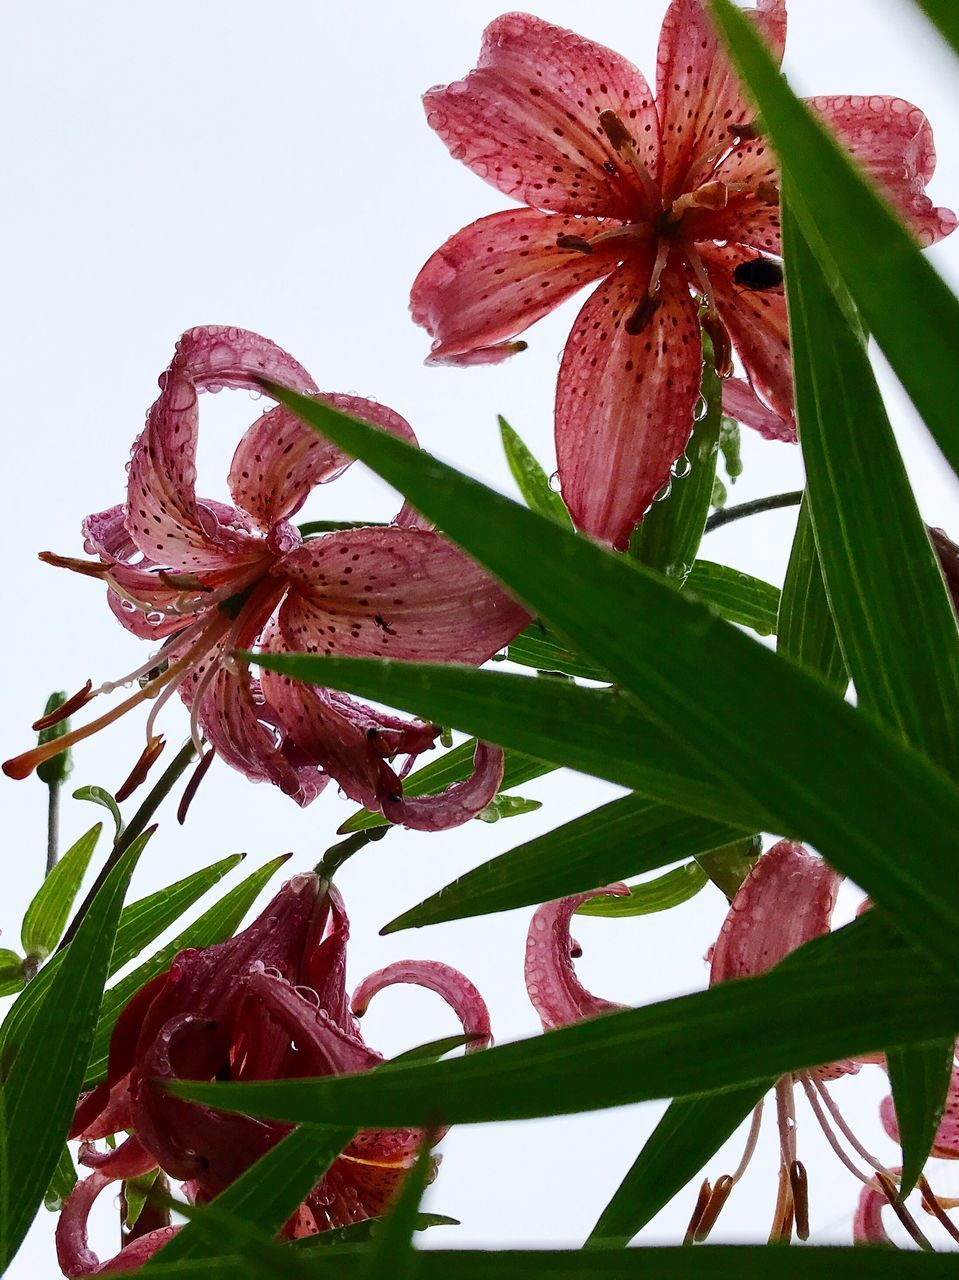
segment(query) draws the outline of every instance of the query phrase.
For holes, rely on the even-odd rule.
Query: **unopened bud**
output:
[[[61,785],[65,781],[72,769],[71,752],[67,749],[41,762],[36,769],[37,776],[47,785],[53,787]],[[69,732],[70,725],[69,718],[64,718],[40,730],[38,737],[38,747],[56,740]],[[59,691],[51,694],[47,701],[43,720],[52,716],[69,701],[65,692]]]

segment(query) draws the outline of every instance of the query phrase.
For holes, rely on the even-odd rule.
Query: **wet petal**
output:
[[[886,1232],[882,1220],[882,1211],[887,1202],[884,1194],[870,1186],[865,1186],[861,1189],[853,1224],[853,1242],[859,1245],[879,1245],[893,1247],[893,1242]]]
[[[809,102],[825,119],[843,144],[876,182],[916,235],[923,246],[927,247],[955,231],[957,215],[949,208],[937,208],[924,191],[936,170],[936,154],[932,130],[928,120],[920,109],[900,98],[879,95],[865,96],[832,95],[812,98]]]
[[[597,120],[603,111],[614,111],[632,134],[648,170],[655,176],[659,163],[658,122],[650,89],[640,72],[624,58],[605,47],[528,14],[510,13],[495,20],[486,30],[477,68],[461,82],[434,88],[423,97],[428,120],[454,155],[503,193],[537,209],[627,218],[646,202],[642,187],[631,168],[618,160]]]
[[[431,362],[450,362],[512,339],[585,285],[611,272],[623,250],[598,244],[592,253],[558,247],[557,239],[563,235],[585,240],[602,232],[605,224],[597,218],[574,218],[526,209],[502,211],[476,221],[453,236],[426,262],[413,285],[410,305],[414,322],[424,327],[434,340]]]
[[[652,268],[652,251],[638,252],[593,292],[580,313],[566,346],[557,386],[555,418],[556,445],[563,496],[578,528],[621,549],[655,496],[669,478],[670,466],[681,453],[691,433],[701,377],[701,345],[696,306],[679,272],[669,265],[662,276],[658,307],[638,333],[627,332],[627,324],[647,294]]]
[[[479,742],[474,753],[474,768],[470,777],[451,784],[439,793],[415,797],[384,795],[381,800],[382,813],[389,821],[415,830],[430,831],[448,830],[471,820],[492,802],[502,782],[505,759],[502,749]]]
[[[247,431],[236,450],[229,475],[230,490],[237,505],[247,512],[261,529],[268,531],[280,521],[290,518],[298,512],[314,486],[336,479],[349,467],[353,459],[332,442],[314,431],[285,406],[278,405],[264,413]],[[330,393],[315,397],[344,412],[381,427],[413,444],[417,443],[413,429],[405,419],[388,407],[358,396]]]
[[[657,103],[661,124],[665,159],[663,185],[669,199],[695,187],[710,165],[710,155],[730,140],[729,126],[753,121],[754,109],[742,93],[740,83],[712,25],[704,11],[703,0],[672,0],[662,26],[657,61]],[[786,35],[785,0],[760,0],[756,9],[746,10],[770,44],[777,60],[781,59]]]
[[[257,391],[261,388],[258,379],[266,378],[306,395],[317,390],[316,385],[302,365],[274,342],[254,332],[234,327],[210,325],[196,327],[184,333],[177,343],[174,365],[186,372],[198,390],[214,392],[227,388]]]
[[[97,1151],[91,1144],[81,1144],[78,1157],[79,1163],[85,1167],[93,1169],[107,1177],[116,1180],[142,1176],[156,1167],[156,1162],[152,1155],[144,1149],[136,1136],[129,1136],[114,1150]]]
[[[591,995],[578,980],[572,960],[574,945],[570,936],[570,921],[578,907],[595,896],[604,895],[627,896],[630,890],[624,885],[618,884],[600,890],[571,896],[541,906],[534,915],[529,929],[526,947],[525,980],[528,995],[541,1020],[544,1030],[556,1028],[581,1019],[620,1009],[624,1006]]]
[[[699,245],[698,250],[708,273],[720,318],[726,326],[753,388],[761,399],[787,424],[794,421],[792,373],[785,291],[784,286],[760,291],[747,289],[736,284],[732,274],[741,263],[755,259],[756,254],[745,246],[731,244],[724,246]]]
[[[776,844],[756,863],[733,900],[712,953],[710,983],[760,974],[769,969],[802,944],[828,931],[841,877],[822,860],[797,844],[784,840]]]
[[[324,1009],[318,1008],[294,990],[288,982],[259,971],[249,977],[249,990],[253,996],[264,1004],[271,1016],[296,1043],[301,1068],[294,1074],[306,1077],[366,1071],[380,1064],[384,1060],[364,1044],[361,1038],[338,1026]]]
[[[484,662],[510,641],[528,621],[528,615],[513,602],[485,571],[437,533],[393,528],[369,528],[344,531],[311,541],[282,560],[275,571],[286,576],[292,590],[281,608],[279,623],[286,644],[293,650],[431,661]]]
[[[740,423],[759,431],[765,438],[794,443],[798,440],[795,424],[782,420],[759,400],[749,383],[742,379],[731,376],[723,382],[723,412]]]
[[[89,1248],[87,1234],[88,1218],[95,1201],[102,1191],[113,1183],[114,1179],[97,1173],[79,1181],[64,1203],[56,1228],[56,1247],[58,1261],[65,1276],[75,1277],[93,1274],[100,1269],[100,1258]]]
[[[438,961],[397,961],[368,976],[354,992],[352,1000],[353,1011],[358,1017],[365,1013],[371,999],[378,992],[391,985],[408,983],[422,986],[438,994],[454,1011],[462,1024],[464,1033],[476,1037],[467,1047],[467,1051],[487,1047],[492,1041],[489,1013],[486,1004],[476,987],[459,971]]]

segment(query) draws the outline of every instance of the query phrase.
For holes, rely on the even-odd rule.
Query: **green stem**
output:
[[[159,806],[194,759],[195,749],[192,740],[188,740],[144,800],[140,807],[115,841],[112,851],[71,922],[57,948],[58,952],[64,949],[72,940],[99,890],[113,869],[136,838],[142,834]]]
[[[56,865],[58,860],[60,797],[61,786],[59,782],[48,784],[47,844],[45,872],[45,876],[49,876]]]
[[[328,848],[314,870],[325,881],[330,882],[337,871],[348,859],[365,846],[381,839],[388,834],[390,827],[379,827],[361,831]]]
[[[799,505],[803,497],[803,491],[799,490],[757,499],[732,507],[714,512],[706,521],[705,532],[710,532],[732,522],[758,514],[770,511]]]

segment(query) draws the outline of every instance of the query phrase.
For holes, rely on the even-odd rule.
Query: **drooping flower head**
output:
[[[312,873],[289,880],[252,925],[227,943],[179,954],[166,972],[153,979],[125,1006],[111,1037],[107,1079],[79,1102],[71,1136],[82,1140],[80,1161],[93,1170],[66,1201],[57,1230],[58,1256],[65,1275],[78,1276],[136,1266],[165,1243],[177,1228],[161,1228],[136,1240],[103,1267],[87,1245],[87,1217],[97,1196],[114,1182],[160,1169],[182,1182],[188,1199],[199,1204],[212,1199],[290,1131],[288,1126],[223,1113],[169,1096],[162,1083],[176,1079],[240,1081],[322,1076],[371,1069],[384,1059],[365,1045],[356,1020],[379,989],[398,982],[419,984],[439,994],[457,1013],[470,1040],[468,1051],[491,1043],[488,1012],[480,995],[462,973],[430,960],[398,962],[368,977],[349,1002],[345,985],[348,920],[338,892]],[[299,1237],[382,1214],[395,1196],[425,1137],[420,1130],[363,1131],[347,1146],[286,1225],[286,1237]],[[97,1150],[95,1141],[126,1130],[130,1135],[114,1150]]]
[[[711,983],[754,977],[767,971],[801,945],[829,931],[841,877],[817,856],[792,841],[779,841],[754,865],[732,902],[709,958]],[[829,1091],[828,1082],[857,1073],[862,1062],[883,1062],[878,1054],[817,1067],[786,1076],[776,1084],[775,1094],[780,1153],[780,1172],[770,1240],[788,1241],[795,1232],[806,1239],[809,1229],[807,1174],[797,1152],[794,1088],[799,1083],[829,1144],[843,1164],[870,1191],[893,1207],[914,1238],[925,1240],[914,1220],[897,1199],[897,1171],[874,1158],[853,1133]],[[581,894],[542,906],[534,915],[527,941],[526,978],[528,993],[546,1030],[620,1008],[587,993],[576,977],[571,960],[578,951],[569,934],[572,915],[593,894]],[[753,1114],[743,1155],[735,1171],[702,1185],[686,1236],[689,1243],[707,1239],[733,1189],[746,1172],[760,1136],[763,1107],[760,1102]],[[942,1142],[956,1138],[954,1112],[941,1129]],[[857,1216],[872,1220],[878,1214],[871,1198]],[[619,884],[599,891],[606,894],[627,892]]]
[[[490,363],[523,348],[514,337],[586,285],[601,282],[584,304],[565,347],[556,393],[555,434],[562,493],[578,528],[622,548],[688,441],[701,379],[700,308],[716,348],[722,373],[730,372],[730,338],[750,380],[730,386],[727,408],[770,437],[794,441],[791,377],[782,271],[777,165],[700,0],[671,0],[660,35],[655,92],[632,62],[598,44],[527,14],[507,13],[487,27],[477,66],[465,79],[425,94],[426,117],[455,157],[523,207],[492,214],[457,233],[425,264],[412,289],[411,314],[433,336],[432,362],[458,364]],[[955,229],[955,214],[934,207],[924,192],[936,164],[931,130],[922,112],[897,97],[817,97],[812,103],[883,189],[925,245]],[[749,13],[779,59],[786,37],[786,0],[760,0]]]
[[[125,628],[155,646],[147,660],[122,680],[83,690],[57,714],[69,714],[95,695],[139,679],[141,688],[94,723],[3,765],[9,776],[23,777],[50,752],[93,733],[143,701],[154,700],[147,724],[147,748],[130,781],[136,783],[163,746],[156,727],[160,710],[175,691],[188,706],[198,750],[202,733],[213,751],[252,780],[268,780],[305,805],[334,777],[349,797],[408,826],[433,829],[462,822],[488,804],[501,778],[502,754],[481,744],[473,777],[438,797],[404,798],[401,776],[387,761],[397,755],[412,758],[432,745],[438,729],[363,706],[342,694],[307,686],[266,671],[256,680],[233,650],[297,651],[478,664],[492,656],[525,625],[526,615],[482,569],[430,528],[406,505],[390,526],[350,528],[304,539],[292,520],[314,487],[340,477],[353,460],[278,404],[261,415],[239,442],[228,477],[233,507],[196,496],[198,394],[232,387],[257,391],[262,377],[320,399],[415,443],[411,426],[390,408],[350,395],[320,395],[311,377],[292,357],[264,337],[238,329],[208,325],[183,334],[131,456],[126,503],[91,516],[83,524],[90,561],[43,557],[106,582],[110,609]]]

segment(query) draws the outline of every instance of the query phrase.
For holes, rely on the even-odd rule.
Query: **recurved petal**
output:
[[[783,840],[776,844],[756,863],[733,900],[712,953],[710,983],[761,974],[771,968],[800,945],[828,932],[841,877],[821,859],[794,842]]]
[[[733,244],[723,246],[699,244],[697,248],[708,273],[720,318],[726,326],[755,392],[785,423],[792,424],[794,420],[792,373],[785,291],[784,286],[760,291],[744,288],[735,282],[732,274],[740,263],[755,259],[756,253],[746,246]]]
[[[58,1261],[65,1276],[76,1277],[129,1269],[134,1270],[150,1257],[181,1228],[175,1227],[160,1228],[143,1236],[132,1242],[113,1258],[102,1264],[88,1244],[88,1219],[94,1203],[103,1190],[115,1183],[115,1179],[97,1172],[79,1182],[64,1203],[56,1228],[56,1247]]]
[[[278,618],[285,643],[293,650],[427,661],[478,663],[485,661],[511,640],[529,619],[524,610],[510,599],[483,569],[438,534],[422,530],[390,527],[347,530],[314,540],[283,558],[274,571],[285,575],[291,589]]]
[[[525,964],[525,981],[528,995],[546,1030],[625,1007],[592,995],[582,986],[576,975],[572,957],[575,947],[570,935],[570,922],[577,908],[591,898],[602,895],[626,896],[630,892],[625,885],[617,884],[603,889],[564,898],[539,907],[532,919],[527,937]]]
[[[373,996],[386,987],[396,984],[412,984],[424,987],[439,995],[453,1010],[459,1019],[466,1034],[475,1037],[467,1046],[467,1051],[487,1047],[492,1041],[489,1013],[485,1002],[476,987],[459,971],[440,962],[407,960],[396,962],[368,976],[355,991],[352,998],[352,1007],[355,1014],[360,1017],[365,1013]]]
[[[723,412],[741,424],[753,428],[766,438],[796,443],[798,438],[794,423],[782,419],[759,400],[749,383],[737,377],[730,377],[723,382]]]
[[[669,477],[670,466],[683,451],[691,432],[701,377],[701,344],[696,306],[679,271],[669,264],[663,274],[655,308],[637,328],[635,314],[646,298],[652,271],[651,253],[637,252],[596,289],[580,312],[565,349],[557,387],[555,411],[556,446],[563,497],[578,528],[602,541],[624,549],[632,531]]]
[[[474,818],[493,800],[502,782],[504,767],[504,754],[500,748],[479,742],[474,753],[474,768],[470,777],[451,784],[440,793],[409,798],[401,793],[401,783],[396,792],[384,794],[381,799],[382,813],[389,821],[415,830],[435,831],[452,829]]]
[[[477,68],[462,81],[432,89],[423,97],[428,121],[455,156],[505,194],[541,210],[629,218],[646,199],[641,185],[630,165],[618,160],[598,122],[601,112],[613,111],[633,136],[648,170],[655,176],[659,165],[659,127],[651,92],[642,74],[628,61],[607,48],[528,14],[510,13],[497,18],[486,30]]]
[[[337,1025],[327,1013],[296,992],[288,982],[258,970],[250,975],[249,984],[251,994],[264,1005],[272,1017],[295,1042],[302,1070],[298,1073],[305,1076],[353,1073],[368,1070],[380,1064],[382,1057],[366,1047],[359,1037]]]
[[[264,413],[247,431],[236,450],[229,475],[230,490],[236,503],[266,532],[298,512],[314,486],[337,479],[352,462],[352,458],[327,439],[314,431],[285,406],[278,405]],[[315,397],[346,413],[378,426],[413,444],[417,443],[413,429],[405,419],[388,407],[358,396],[330,392]]]
[[[602,243],[589,252],[558,245],[557,241],[565,235],[583,243],[609,227],[599,219],[547,214],[531,208],[501,211],[476,221],[455,234],[426,262],[413,285],[410,304],[413,320],[425,328],[434,340],[430,362],[456,362],[470,358],[474,353],[493,349],[513,354],[500,345],[520,333],[587,284],[611,272],[623,250]]]
[[[882,1219],[882,1211],[887,1202],[885,1195],[868,1184],[861,1189],[853,1224],[853,1240],[855,1244],[864,1245],[894,1247],[893,1242],[885,1230]]]
[[[230,326],[209,325],[196,327],[184,333],[177,342],[173,366],[183,370],[199,390],[215,392],[225,388],[259,390],[261,377],[273,381],[304,394],[315,392],[317,388],[311,377],[299,362],[274,342],[254,332]]]
[[[657,102],[661,124],[665,164],[663,186],[669,199],[696,186],[716,154],[730,141],[730,126],[752,122],[755,112],[744,95],[732,65],[704,9],[703,0],[672,0],[662,26],[657,61]],[[786,37],[785,0],[760,0],[756,8],[745,10],[768,41],[777,60],[781,59]]]
[[[936,170],[936,154],[932,129],[924,113],[912,104],[900,98],[880,95],[864,96],[831,95],[812,98],[809,102],[824,118],[859,163],[877,183],[925,247],[952,233],[957,226],[957,216],[952,210],[935,206],[924,190]]]

